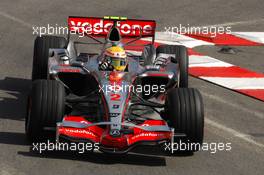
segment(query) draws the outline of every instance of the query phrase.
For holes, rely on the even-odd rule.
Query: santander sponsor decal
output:
[[[68,22],[69,28],[71,32],[72,34],[72,32],[90,35],[101,35],[105,36],[108,34],[109,30],[113,24],[113,21],[99,18],[89,18],[73,17],[69,17]],[[154,35],[156,25],[155,21],[139,20],[128,20],[124,21],[118,21],[117,24],[117,29],[118,27],[122,36],[132,36],[130,37],[136,36],[140,36],[140,34],[143,36],[150,36]]]

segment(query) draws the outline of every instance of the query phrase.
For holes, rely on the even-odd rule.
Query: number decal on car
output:
[[[115,101],[120,101],[121,95],[119,94],[112,94],[109,96],[111,96],[110,100]]]

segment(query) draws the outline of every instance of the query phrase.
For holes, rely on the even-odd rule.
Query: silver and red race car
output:
[[[165,143],[187,143],[192,145],[188,151],[195,152],[203,140],[204,116],[202,98],[198,90],[193,88],[188,88],[188,55],[187,48],[181,45],[154,45],[156,23],[152,20],[138,20],[121,17],[106,17],[102,18],[86,17],[68,17],[68,38],[53,36],[37,37],[35,41],[32,76],[33,83],[28,102],[26,121],[26,132],[29,140],[36,141],[49,133],[53,133],[49,137],[56,138],[56,142],[81,142],[98,143],[101,152],[125,153],[136,146],[145,145],[161,145]],[[102,62],[104,50],[113,44],[122,46],[126,49],[128,63],[126,71],[116,71],[100,70],[100,63]],[[88,48],[93,51],[81,52]]]

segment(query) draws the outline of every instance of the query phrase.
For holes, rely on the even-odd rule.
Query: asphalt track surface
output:
[[[125,156],[111,156],[99,153],[80,155],[58,152],[54,153],[42,154],[31,152],[24,133],[24,122],[26,102],[26,98],[30,85],[33,43],[35,36],[32,35],[32,25],[40,26],[50,24],[66,25],[66,20],[69,15],[90,16],[118,15],[133,18],[153,19],[157,20],[158,28],[161,32],[165,26],[176,26],[180,23],[184,25],[189,24],[195,26],[204,26],[216,24],[227,24],[232,26],[232,31],[263,31],[264,25],[264,5],[262,0],[254,0],[248,1],[236,0],[226,1],[220,0],[150,1],[140,1],[136,0],[126,1],[107,1],[55,0],[51,1],[29,0],[0,0],[0,7],[0,142],[0,175],[19,174],[65,174],[134,174],[243,174],[264,174],[264,103],[251,98],[195,78],[191,78],[191,86],[199,89],[202,93],[205,105],[205,142],[221,142],[226,143],[231,142],[232,151],[219,151],[213,154],[208,151],[200,151],[191,156],[185,155],[167,156],[154,149],[141,149]],[[263,73],[264,59],[264,47],[240,47],[241,52],[234,55],[222,54],[217,52],[219,48],[212,46],[205,46],[194,49],[210,56],[252,70]]]

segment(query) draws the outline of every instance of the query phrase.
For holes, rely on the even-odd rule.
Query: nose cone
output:
[[[116,148],[121,150],[127,148],[128,146],[127,138],[126,137],[121,135],[122,136],[116,137],[112,136],[109,134],[102,136],[101,141],[101,145],[105,147],[112,148]]]

